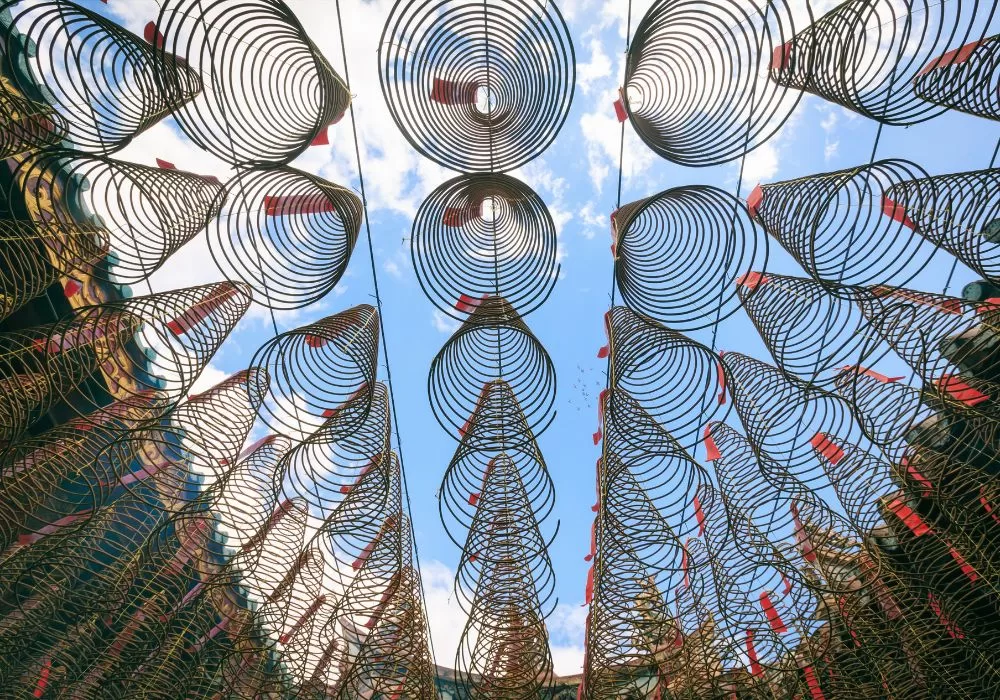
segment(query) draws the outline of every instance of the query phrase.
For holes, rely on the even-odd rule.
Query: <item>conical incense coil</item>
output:
[[[0,440],[5,448],[10,447],[36,421],[46,414],[62,396],[71,394],[116,352],[122,352],[123,347],[134,334],[141,321],[133,317],[112,312],[105,315],[95,332],[94,325],[73,317],[61,324],[29,328],[0,335],[0,387]],[[148,405],[149,393],[147,389],[140,400],[138,392],[134,397],[136,406]],[[53,327],[62,329],[58,345],[53,345]],[[169,403],[163,400],[159,406],[165,411]],[[96,412],[92,417],[100,419]]]
[[[465,539],[474,519],[487,482],[494,468],[499,464],[511,465],[518,475],[531,507],[533,517],[538,524],[544,522],[551,513],[555,502],[554,486],[540,450],[533,440],[516,445],[498,444],[492,448],[481,444],[477,445],[475,433],[470,431],[457,450],[443,477],[439,498],[439,508],[443,524],[451,539],[459,546]]]
[[[350,400],[356,396],[372,398],[374,392],[378,360],[380,320],[374,306],[359,305],[299,328],[281,334],[263,344],[254,355],[250,366],[266,369],[271,379],[269,393],[261,409],[260,419],[274,432],[295,439],[313,434]],[[358,421],[364,420],[367,410],[355,414]]]
[[[171,411],[159,421],[139,427],[108,446],[97,459],[107,462],[116,483],[148,502],[150,508],[170,512],[185,508],[190,501],[198,499],[204,488],[217,484],[224,484],[234,470],[242,447],[249,435],[268,384],[266,372],[247,369],[227,379],[200,395],[194,396]]]
[[[857,167],[759,186],[746,199],[749,214],[781,243],[811,277],[827,285],[832,293],[837,293],[837,285],[860,285],[876,283],[905,284],[927,265],[935,250],[916,232],[917,226],[891,198],[890,194],[898,183],[928,177],[918,165],[902,160],[884,160]]]
[[[422,204],[415,218],[410,243],[415,269],[423,291],[439,310],[461,322],[487,296],[504,297],[523,317],[537,308],[549,297],[559,273],[557,234],[552,218],[539,196],[522,182],[503,174],[475,174],[456,177],[435,189]]]
[[[920,390],[909,385],[906,376],[889,376],[861,365],[843,367],[835,379],[835,392],[845,400],[866,438],[891,458],[900,459],[908,431],[933,413],[932,409],[922,403]]]
[[[854,427],[851,412],[846,402],[836,395],[807,385],[783,374],[776,368],[746,355],[726,352],[723,356],[737,413],[756,452],[765,454],[777,462],[793,476],[813,488],[821,488],[826,485],[825,475],[815,459],[812,447],[821,442],[826,435],[835,435],[847,438],[861,435]]]
[[[932,118],[945,109],[924,101],[915,93],[914,80],[930,61],[951,48],[982,38],[990,13],[978,12],[976,1],[957,3],[954,10],[932,0],[908,0],[898,3],[888,0],[850,0],[839,5],[775,51],[770,77],[777,83],[810,92],[868,117],[889,125],[910,125]]]
[[[162,4],[159,16],[147,30],[155,36],[160,67],[169,65],[166,57],[175,52],[214,86],[173,111],[179,126],[192,141],[229,164],[250,167],[284,165],[297,158],[328,125],[341,120],[351,100],[345,84],[308,37],[303,26],[287,6],[276,0],[226,0],[205,5],[197,0],[171,0]],[[156,75],[158,88],[171,97],[184,91],[171,72],[160,69]]]
[[[360,199],[348,189],[301,171],[286,167],[242,171],[227,183],[218,218],[208,228],[208,238],[213,259],[226,278],[242,280],[253,288],[255,302],[273,309],[296,309],[314,303],[331,291],[345,272],[361,227],[362,207]]]
[[[791,0],[720,0],[708,8],[691,0],[660,0],[652,5],[637,26],[628,51],[623,103],[640,138],[661,157],[687,166],[704,166],[727,162],[762,144],[777,132],[798,103],[801,93],[769,80],[767,67],[775,65],[771,47],[784,45],[811,20],[811,11],[799,12]]]
[[[741,303],[777,364],[782,370],[808,383],[827,387],[836,378],[832,375],[843,367],[859,364],[862,353],[870,353],[875,347],[870,338],[875,335],[857,306],[847,297],[830,295],[823,285],[814,280],[769,273],[753,273],[737,283]]]
[[[607,460],[613,458],[620,461],[642,488],[644,497],[670,527],[682,538],[692,533],[696,525],[690,518],[690,498],[699,485],[711,482],[708,473],[686,453],[674,439],[622,390],[612,390],[601,399],[608,404],[618,403],[614,418],[607,420],[604,439],[604,453]]]
[[[21,155],[43,148],[57,145],[65,136],[69,129],[68,121],[45,103],[25,97],[16,87],[6,82],[0,81],[0,158]]]
[[[914,78],[914,91],[921,98],[937,105],[995,120],[1000,120],[1000,97],[995,88],[1000,72],[1000,36],[995,35],[949,50],[929,62]]]
[[[996,332],[998,306],[990,302],[971,302],[947,296],[882,285],[869,288],[856,297],[862,311],[875,331],[924,382],[927,387],[935,390],[955,410],[976,413],[986,416],[996,416],[991,396],[996,393],[1000,377],[994,369],[991,349]]]
[[[388,392],[382,383],[376,383],[373,395],[358,394],[336,409],[317,431],[300,442],[285,455],[272,474],[274,490],[288,498],[300,498],[307,502],[313,514],[322,518],[332,513],[369,471],[381,469],[383,460],[387,459],[390,449],[390,416]]]
[[[489,398],[492,382],[504,380],[516,399],[529,429],[537,436],[551,423],[556,390],[556,379],[552,362],[544,348],[508,303],[503,298],[489,297],[481,301],[463,325],[452,335],[432,361],[428,379],[428,391],[433,412],[440,425],[457,439],[461,439],[469,422]]]
[[[15,542],[67,531],[81,524],[95,508],[109,501],[116,482],[116,476],[107,460],[98,459],[107,445],[142,423],[155,418],[162,412],[153,396],[145,409],[119,405],[103,408],[99,417],[70,420],[37,436],[24,439],[14,444],[4,455],[0,484],[0,551],[4,551]]]
[[[764,231],[751,219],[743,205],[732,195],[711,186],[687,186],[673,189],[624,205],[611,216],[616,279],[627,306],[676,330],[685,331],[708,327],[732,314],[739,307],[733,282],[750,272],[766,268],[768,241]]]
[[[71,147],[94,153],[109,153],[121,149],[138,134],[156,123],[169,112],[202,92],[201,76],[184,62],[172,56],[156,52],[151,44],[98,14],[66,0],[52,0],[41,5],[23,0],[11,0],[0,5],[0,12],[8,13],[13,40],[7,42],[6,52],[22,69],[14,74],[12,83],[23,95],[46,102],[64,117],[68,130],[64,143]],[[176,89],[169,95],[158,89],[158,75],[167,76]]]
[[[619,410],[617,397],[622,394],[631,398],[626,403],[623,420],[628,416],[633,401],[690,452],[701,438],[700,431],[705,422],[724,419],[733,404],[727,397],[724,368],[719,358],[702,345],[629,308],[619,306],[611,309],[605,316],[605,328],[609,343],[606,349],[610,356],[610,387],[622,390],[625,394],[614,391],[610,394],[609,414],[614,420]]]
[[[541,5],[523,0],[504,0],[484,7],[469,0],[451,0],[436,7],[415,0],[399,1],[393,8],[383,30],[379,48],[381,89],[397,126],[416,150],[445,167],[460,171],[509,171],[530,162],[551,144],[568,115],[575,85],[575,56],[568,28],[554,3]]]
[[[473,691],[505,697],[536,697],[539,690],[551,681],[551,656],[544,620],[556,603],[553,598],[554,578],[546,544],[531,514],[530,507],[510,463],[498,463],[488,478],[478,512],[470,530],[456,578],[456,593],[469,616],[456,657],[456,669]]]
[[[133,284],[147,278],[162,266],[168,257],[197,235],[218,212],[222,185],[217,181],[177,170],[150,167],[79,152],[58,150],[41,153],[23,161],[13,175],[49,259],[68,275],[80,267],[85,274],[120,283]],[[104,249],[104,260],[92,260],[88,249]],[[53,208],[50,202],[55,197],[63,206]],[[90,269],[81,262],[90,262]]]
[[[125,299],[79,308],[53,325],[39,351],[49,364],[58,363],[63,354],[84,343],[93,344],[104,352],[100,369],[107,391],[115,400],[142,407],[150,390],[158,391],[169,405],[175,405],[184,396],[250,305],[250,291],[243,285],[223,282]],[[85,395],[71,395],[65,389],[62,394],[80,415],[85,415],[104,404]],[[108,345],[122,327],[132,328],[134,334],[131,338],[144,361],[137,364],[134,354],[118,345]]]
[[[989,281],[1000,281],[1000,168],[976,171],[941,175],[897,183],[888,190],[885,196],[892,201],[896,211],[909,220],[919,233],[933,243],[942,247]]]
[[[64,293],[71,297],[80,290],[80,283],[75,278],[91,275],[106,258],[109,249],[98,231],[86,232],[78,229],[73,239],[76,246],[58,246],[56,237],[39,231],[30,221],[8,220],[0,222],[0,319],[5,318],[42,294],[63,275],[71,276],[63,288]],[[66,252],[65,258],[53,262],[47,252],[56,248],[49,243],[57,244],[58,248]]]

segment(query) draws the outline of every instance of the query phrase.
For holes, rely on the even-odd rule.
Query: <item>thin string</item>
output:
[[[394,429],[400,465],[400,476],[407,510],[411,538],[418,575],[417,579],[421,598],[425,613],[425,619],[429,619],[427,602],[421,570],[419,548],[413,526],[412,509],[404,465],[402,438],[400,431],[393,387],[388,345],[384,324],[383,307],[381,298],[366,196],[353,100],[349,105],[360,192],[363,208],[368,250],[376,303],[379,314],[379,326]],[[335,0],[336,15],[344,68],[344,80],[350,91],[350,80],[340,3],[340,0]],[[436,665],[436,655],[428,624],[428,637],[432,664]]]

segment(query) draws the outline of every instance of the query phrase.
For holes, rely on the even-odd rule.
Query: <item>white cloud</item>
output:
[[[194,382],[189,391],[190,395],[197,395],[215,386],[231,375],[209,363],[205,367],[202,372]]]
[[[383,265],[384,270],[394,277],[398,279],[402,278],[402,273],[397,263],[391,259],[385,261]]]
[[[837,155],[839,147],[839,140],[834,142],[826,144],[824,150],[824,158],[827,163]]]
[[[593,82],[611,76],[612,65],[608,56],[604,53],[602,44],[598,38],[592,38],[590,42],[591,58],[588,63],[577,63],[577,82],[584,95],[590,94]]]
[[[441,333],[450,334],[454,333],[458,328],[460,324],[456,321],[449,317],[439,310],[434,310],[432,317],[432,323],[435,329]]]

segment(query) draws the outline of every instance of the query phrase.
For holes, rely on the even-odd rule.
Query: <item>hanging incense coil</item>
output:
[[[917,226],[891,198],[892,189],[901,183],[928,177],[919,166],[904,160],[882,160],[863,166],[759,186],[748,196],[747,205],[750,215],[781,243],[811,277],[826,285],[831,293],[838,293],[837,285],[861,285],[879,283],[904,284],[920,272],[930,260],[935,250],[917,232]]]
[[[145,405],[148,391],[158,391],[169,405],[174,405],[184,396],[250,305],[250,293],[245,286],[223,282],[136,297],[80,308],[51,326],[39,350],[46,362],[55,366],[63,354],[82,344],[91,344],[102,350],[100,370],[107,391],[115,400],[139,407]],[[81,394],[71,394],[69,386],[60,393],[81,416],[103,406],[99,398]],[[141,365],[119,345],[107,345],[124,327],[132,330],[128,336],[145,359]]]
[[[171,0],[162,4],[157,22],[146,30],[155,34],[159,70],[156,74],[157,87],[172,98],[184,91],[171,71],[164,70],[171,52],[183,56],[191,68],[212,81],[213,88],[174,108],[174,118],[191,141],[233,166],[268,167],[288,164],[304,151],[317,136],[342,118],[352,100],[345,84],[308,37],[303,26],[287,6],[276,0],[227,0],[206,6],[197,0]]]
[[[637,26],[628,51],[623,104],[639,136],[658,155],[679,164],[691,166],[714,165],[735,159],[765,142],[779,130],[798,103],[801,93],[769,80],[767,67],[775,65],[771,47],[784,45],[805,27],[803,15],[793,11],[794,3],[784,0],[717,0],[709,6],[689,0],[659,0],[653,4]],[[811,10],[804,13],[811,22]]]
[[[68,130],[63,143],[78,150],[107,154],[121,149],[137,135],[200,93],[202,86],[200,74],[182,60],[155,51],[152,45],[96,13],[65,0],[47,0],[41,4],[19,0],[11,0],[0,5],[0,13],[9,13],[12,38],[5,46],[9,61],[23,67],[11,76],[14,87],[23,95],[50,104],[63,118]],[[169,95],[158,89],[158,76],[167,76],[174,89]]]
[[[30,426],[49,412],[62,396],[74,394],[79,386],[84,382],[116,352],[120,352],[142,321],[136,318],[109,312],[96,328],[82,319],[67,320],[60,324],[25,329],[0,335],[0,384],[4,388],[0,395],[0,440],[5,448],[11,447]],[[148,403],[148,392],[136,392],[134,405],[139,408]],[[54,327],[63,329],[54,345],[52,335]],[[83,412],[101,406],[83,406]],[[163,402],[162,409],[167,409],[167,403]]]
[[[396,124],[416,151],[445,167],[460,171],[496,172],[513,170],[533,160],[551,144],[569,113],[575,85],[575,56],[570,34],[558,8],[552,3],[540,5],[522,0],[508,0],[486,7],[467,0],[451,0],[438,7],[411,0],[396,3],[384,27],[379,47],[382,91]]]
[[[249,366],[266,369],[271,379],[270,390],[261,409],[260,418],[273,432],[295,439],[313,434],[332,416],[356,395],[368,397],[369,403],[374,392],[378,359],[380,320],[374,306],[360,305],[299,328],[281,334],[264,343],[255,354]],[[368,411],[352,412],[358,421],[363,420]]]
[[[176,170],[155,168],[72,151],[46,151],[22,162],[12,177],[22,183],[19,188],[34,219],[36,237],[45,247],[45,254],[67,275],[78,269],[83,273],[124,284],[132,284],[146,279],[166,262],[167,258],[199,233],[219,211],[222,185],[216,180]],[[57,197],[64,206],[52,208],[48,202]],[[97,251],[103,251],[103,260],[97,257]]]
[[[168,413],[159,423],[152,423],[135,430],[108,446],[98,459],[107,461],[116,481],[141,499],[147,499],[151,508],[169,512],[185,509],[190,502],[198,499],[204,488],[226,481],[235,468],[241,448],[247,439],[268,386],[268,375],[260,370],[245,370],[227,379],[200,395],[191,397]]]
[[[930,61],[951,48],[982,38],[989,20],[989,13],[976,12],[976,2],[962,3],[963,10],[955,12],[932,0],[907,0],[903,4],[889,0],[850,0],[839,5],[775,50],[770,75],[776,83],[809,92],[880,122],[892,125],[912,125],[941,114],[945,108],[923,101],[914,90],[914,82]]]
[[[732,405],[726,396],[725,371],[720,359],[702,345],[629,308],[619,306],[611,309],[605,316],[605,328],[609,340],[610,370],[610,387],[624,391],[610,393],[609,414],[616,421],[619,408],[616,398],[621,394],[629,397],[622,419],[626,421],[633,400],[685,449],[691,452],[700,437],[700,430],[706,422],[724,419]]]
[[[516,426],[511,429],[511,422],[505,421],[506,415],[497,416],[501,422],[493,425],[495,432],[489,430],[481,408],[446,469],[439,492],[439,511],[446,530],[454,543],[461,547],[474,520],[483,491],[493,469],[500,463],[510,466],[518,474],[536,522],[543,523],[550,515],[555,503],[555,490],[542,454],[529,431],[521,434]],[[503,439],[509,431],[518,434],[519,438],[509,442]],[[494,443],[486,435],[494,435]],[[519,435],[526,435],[529,439],[523,439]]]
[[[764,274],[753,273],[738,283],[737,292],[741,303],[777,364],[783,371],[811,384],[827,386],[835,379],[830,375],[846,365],[855,365],[863,362],[862,353],[871,353],[877,348],[869,336],[875,335],[857,305],[849,299],[829,294],[824,286],[813,280],[770,273]]]
[[[888,189],[884,197],[893,202],[896,210],[912,223],[918,233],[934,244],[943,248],[989,281],[1000,281],[1000,217],[996,216],[1000,208],[1000,169],[985,170],[957,173],[899,182]]]
[[[676,188],[624,205],[612,215],[616,279],[623,298],[629,307],[681,332],[708,327],[729,316],[739,307],[733,282],[752,271],[766,269],[768,242],[763,230],[751,220],[742,204],[732,195],[711,186],[689,186]]]
[[[923,99],[940,106],[995,120],[1000,120],[1000,98],[995,87],[1000,76],[1000,36],[995,35],[948,51],[930,62],[914,78],[914,92]]]
[[[101,409],[99,416],[70,420],[37,436],[21,439],[5,452],[0,482],[0,551],[5,551],[19,539],[30,539],[36,535],[65,533],[80,525],[94,508],[109,501],[116,477],[108,462],[98,458],[108,444],[143,422],[156,418],[163,410],[152,395],[146,408],[123,405],[114,405]],[[84,518],[73,517],[78,513],[85,513]]]
[[[825,476],[813,453],[813,447],[832,435],[844,438],[861,437],[854,426],[850,410],[846,403],[837,396],[784,375],[777,368],[740,353],[725,353],[722,360],[728,371],[729,383],[736,411],[755,450],[775,460],[794,477],[813,488],[821,488],[826,485]]]
[[[877,285],[869,288],[857,296],[858,304],[868,321],[878,334],[923,380],[925,384],[936,389],[957,410],[978,412],[988,416],[994,411],[990,398],[1000,377],[993,368],[992,349],[997,306],[989,302],[971,302],[939,294],[932,294],[886,285]]]
[[[551,293],[559,273],[557,232],[551,217],[539,196],[522,182],[503,174],[460,175],[438,187],[422,204],[415,219],[410,242],[415,271],[422,288],[435,307],[456,320],[465,321],[473,309],[487,296],[504,297],[523,317],[540,306]]]
[[[460,440],[467,425],[490,395],[493,383],[500,380],[506,383],[515,398],[529,430],[536,436],[541,434],[554,418],[556,379],[552,362],[544,348],[504,298],[488,297],[480,302],[462,326],[452,335],[432,361],[428,381],[428,392],[432,408],[440,426]]]
[[[31,152],[38,149],[57,145],[65,136],[69,129],[69,125],[65,119],[47,105],[25,97],[13,86],[3,85],[0,89],[0,158],[6,158]]]
[[[475,696],[482,693],[490,697],[534,697],[552,681],[551,656],[544,620],[554,607],[554,577],[545,542],[532,515],[530,506],[512,463],[504,460],[497,463],[487,479],[477,513],[470,529],[456,578],[456,592],[469,617],[459,645],[455,666],[461,678]]]
[[[344,188],[307,173],[289,168],[243,171],[228,182],[218,218],[210,225],[208,238],[213,258],[226,278],[242,280],[253,288],[255,302],[273,309],[296,309],[314,303],[331,291],[345,272],[361,226],[363,204],[355,194]]]
[[[693,533],[696,523],[690,519],[690,497],[702,483],[710,483],[710,477],[651,416],[622,389],[608,391],[601,399],[608,406],[615,406],[614,413],[607,409],[605,414],[610,416],[605,424],[604,451],[606,459],[620,460],[641,488],[645,498],[669,527],[681,538]]]
[[[389,458],[391,429],[388,392],[382,383],[375,383],[373,394],[357,394],[335,411],[318,430],[304,439],[285,455],[272,475],[274,490],[290,498],[295,497],[304,499],[313,514],[323,517],[333,512],[336,508],[369,471],[381,469],[383,461]]]

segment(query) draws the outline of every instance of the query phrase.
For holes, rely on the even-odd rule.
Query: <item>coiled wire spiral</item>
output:
[[[883,123],[893,125],[912,125],[943,113],[945,108],[925,101],[916,93],[914,83],[930,61],[951,48],[982,39],[995,11],[980,11],[978,0],[964,0],[946,5],[929,0],[909,0],[899,3],[888,0],[851,0],[842,3],[777,49],[771,67],[771,77],[776,83],[809,92]]]
[[[523,317],[543,304],[553,289],[560,267],[557,262],[558,245],[555,226],[542,200],[525,184],[507,175],[497,174],[473,174],[459,176],[441,185],[425,199],[415,218],[410,241],[414,268],[424,293],[440,311],[461,321],[474,319],[466,311],[488,296],[504,298]]]
[[[291,10],[280,0],[224,0],[206,5],[197,0],[169,0],[162,4],[154,26],[157,59],[156,90],[174,101],[173,117],[191,141],[233,166],[268,167],[287,164],[303,152],[320,132],[343,116],[351,101],[345,84],[314,45]],[[174,71],[165,70],[171,52],[181,56],[194,72],[212,77],[212,89],[201,92],[194,99],[179,101],[185,89]],[[247,75],[257,76],[259,80],[247,80]]]
[[[218,208],[219,214],[208,230],[209,247],[217,266],[230,279],[240,280],[253,287],[255,301],[271,309],[297,309],[316,302],[331,291],[344,274],[359,233],[362,220],[362,203],[356,195],[345,188],[304,172],[285,167],[243,171],[226,183],[225,194]]]
[[[766,269],[768,242],[764,231],[751,220],[742,204],[730,194],[710,186],[687,186],[676,188],[624,205],[612,215],[616,280],[624,300],[629,307],[677,330],[692,330],[707,327],[735,312],[738,307],[733,281],[752,271]]]
[[[765,142],[780,129],[797,104],[801,93],[768,79],[768,67],[773,64],[772,47],[786,45],[803,27],[789,0],[717,0],[707,3],[684,0],[659,0],[650,7],[636,29],[628,50],[623,104],[638,135],[658,155],[681,165],[708,166],[732,160]]]
[[[930,62],[914,77],[914,89],[916,94],[923,99],[938,105],[995,120],[1000,120],[1000,98],[995,87],[1000,76],[1000,36],[995,35],[948,51]]]
[[[533,160],[551,144],[568,116],[575,85],[575,55],[568,29],[555,3],[538,4],[529,0],[506,0],[486,5],[468,0],[450,0],[439,6],[416,0],[399,0],[393,7],[382,33],[379,49],[381,87],[394,121],[412,146],[424,156],[447,168],[468,172],[499,172],[513,170]]]
[[[64,118],[55,122],[68,126],[63,144],[83,151],[105,154],[120,150],[137,135],[203,91],[201,76],[184,61],[171,54],[156,52],[151,44],[93,12],[66,0],[45,0],[40,3],[23,0],[11,0],[0,4],[0,13],[9,13],[10,40],[5,43],[6,60],[19,67],[11,77],[14,88],[22,95],[42,101],[56,110]],[[157,88],[165,76],[174,88],[169,94]]]

